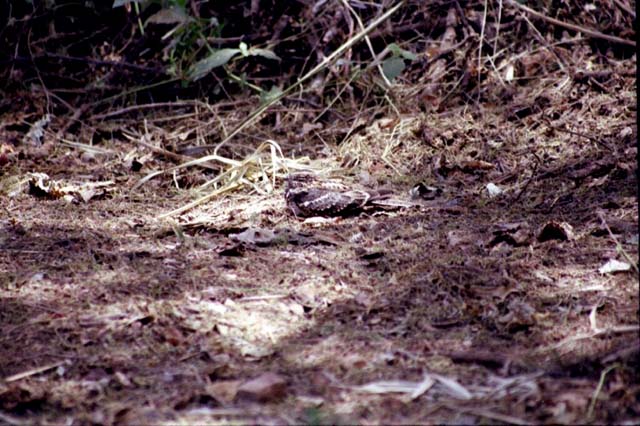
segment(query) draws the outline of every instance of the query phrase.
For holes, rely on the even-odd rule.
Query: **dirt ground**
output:
[[[271,191],[257,192],[246,188],[224,194],[169,218],[158,218],[194,199],[195,190],[176,189],[190,179],[202,179],[200,170],[190,169],[137,184],[148,172],[168,166],[164,158],[124,137],[104,138],[93,151],[55,142],[55,132],[48,132],[42,149],[19,145],[3,156],[0,175],[0,424],[406,424],[429,423],[466,424],[593,423],[638,424],[640,420],[640,381],[638,375],[638,207],[635,58],[620,65],[630,74],[604,92],[588,82],[533,87],[506,105],[483,108],[468,107],[437,114],[412,114],[375,119],[338,147],[329,147],[307,166],[332,171],[348,184],[391,189],[398,197],[409,201],[409,190],[420,181],[442,190],[408,208],[375,212],[340,219],[302,220],[291,215],[284,204],[281,173]],[[2,139],[21,139],[28,129],[11,126],[11,117],[3,117]],[[28,173],[45,173],[56,183],[38,178]],[[105,185],[86,189],[87,181]]]

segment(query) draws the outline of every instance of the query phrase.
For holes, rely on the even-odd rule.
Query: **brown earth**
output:
[[[340,145],[323,141],[332,124],[272,129],[297,123],[283,103],[219,154],[250,160],[174,170],[141,182],[151,172],[167,169],[207,148],[183,151],[182,141],[205,140],[210,127],[231,128],[257,106],[253,97],[220,107],[188,100],[91,113],[75,135],[71,124],[83,114],[55,117],[45,130],[42,145],[30,132],[46,107],[34,93],[3,101],[0,125],[0,424],[502,424],[640,424],[637,134],[636,57],[591,56],[581,39],[563,39],[563,54],[577,58],[569,72],[555,56],[523,55],[516,73],[529,82],[482,80],[482,103],[468,97],[430,107],[429,102],[446,98],[449,87],[438,80],[437,55],[424,79],[438,88],[397,82],[386,96],[389,107],[365,110],[342,134]],[[351,185],[386,189],[414,206],[336,219],[297,219],[287,210],[282,193],[287,170],[306,167],[329,174]],[[224,192],[182,212],[167,214],[212,191],[216,184],[198,188],[222,171],[243,170],[243,178],[219,183]],[[427,199],[410,200],[409,191],[420,182],[440,189]],[[270,138],[275,143],[250,158],[255,146]],[[11,103],[32,107],[4,108]]]
[[[7,424],[40,423],[360,423],[636,423],[640,417],[638,369],[638,270],[614,273],[597,272],[611,258],[637,265],[637,205],[636,126],[621,112],[620,118],[567,109],[589,126],[582,136],[509,122],[499,110],[451,117],[408,116],[394,122],[381,119],[339,148],[335,160],[359,151],[358,165],[345,180],[385,184],[401,196],[423,176],[441,176],[429,182],[443,189],[442,194],[415,207],[335,220],[300,221],[286,211],[280,185],[267,196],[241,192],[211,201],[170,220],[154,218],[186,203],[185,192],[170,190],[170,178],[152,180],[137,190],[129,190],[142,175],[128,171],[120,154],[87,155],[58,144],[43,156],[15,153],[4,166],[4,180],[32,171],[45,172],[58,181],[114,180],[111,190],[82,203],[47,198],[26,189],[16,195],[3,194],[0,251],[0,349],[0,415]],[[277,374],[287,387],[269,388],[258,402],[237,392],[241,384],[268,371]],[[237,241],[236,235],[255,226],[277,233],[258,244]],[[621,110],[630,107],[626,100],[614,96],[602,103]],[[493,182],[505,192],[492,198],[484,186]],[[120,142],[112,142],[111,152],[124,152]],[[566,108],[559,98],[550,108]]]

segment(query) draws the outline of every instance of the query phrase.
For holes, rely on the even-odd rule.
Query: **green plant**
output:
[[[210,49],[210,55],[192,65],[189,70],[187,75],[191,81],[195,81],[203,77],[215,68],[226,65],[232,59],[240,55],[242,57],[260,56],[272,60],[281,60],[273,51],[268,49],[249,47],[246,43],[241,42],[238,48],[232,48]]]
[[[417,55],[401,48],[395,43],[392,43],[387,46],[387,48],[392,54],[391,58],[385,59],[382,63],[382,67],[386,78],[391,81],[400,75],[406,67],[405,60],[414,61],[417,59]]]
[[[263,48],[251,47],[242,41],[237,48],[215,48],[211,47],[208,40],[219,37],[223,26],[215,17],[207,19],[192,16],[189,12],[186,0],[114,0],[113,7],[129,7],[133,4],[139,20],[140,31],[144,34],[144,28],[150,24],[173,25],[171,29],[162,36],[162,40],[170,40],[164,51],[163,59],[170,64],[167,70],[169,74],[186,82],[194,82],[204,77],[216,68],[223,67],[229,79],[237,82],[252,89],[261,94],[264,103],[280,93],[279,88],[273,88],[269,91],[248,83],[245,77],[235,75],[226,66],[231,60],[258,56],[272,60],[281,60],[272,50]],[[152,15],[142,24],[140,17],[140,8],[145,9],[153,4],[160,4],[161,9]],[[208,49],[208,55],[196,62],[196,58],[201,57],[203,49]]]

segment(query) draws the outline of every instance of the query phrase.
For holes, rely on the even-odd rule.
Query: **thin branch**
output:
[[[636,18],[636,14],[634,10],[628,5],[624,3],[620,0],[613,0],[614,3],[623,10],[630,14],[634,19]]]
[[[508,0],[509,4],[529,14],[546,21],[552,24],[572,30],[586,35],[595,38],[603,39],[614,43],[627,45],[629,46],[636,47],[636,41],[625,39],[618,37],[609,35],[593,30],[578,26],[573,24],[567,23],[545,15],[517,2],[513,0]]]

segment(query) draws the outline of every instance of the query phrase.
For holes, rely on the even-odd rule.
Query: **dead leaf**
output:
[[[529,244],[532,237],[532,233],[527,223],[521,222],[514,223],[498,224],[493,232],[494,238],[489,242],[489,246],[492,247],[497,245],[502,242],[504,242],[512,246],[525,246]]]
[[[479,160],[471,160],[469,161],[465,161],[461,163],[461,167],[464,172],[485,171],[494,169],[495,166],[491,163],[485,161]]]
[[[322,123],[311,123],[305,122],[302,126],[302,131],[300,136],[306,136],[311,132],[316,130],[320,130],[324,127]]]
[[[206,393],[218,401],[222,403],[227,404],[232,403],[236,396],[239,388],[241,384],[241,380],[225,380],[223,381],[217,381],[210,384],[206,386]]]
[[[247,244],[261,245],[265,246],[271,244],[276,238],[276,234],[272,231],[267,229],[257,228],[249,228],[242,232],[237,234],[230,234],[230,238],[235,241],[240,242]]]
[[[473,237],[468,231],[462,230],[452,230],[447,233],[447,241],[450,247],[455,247],[468,244],[473,241]]]
[[[216,252],[221,256],[235,257],[239,257],[243,256],[246,250],[244,246],[240,243],[234,243],[230,244],[226,244]]]
[[[132,387],[133,385],[130,379],[123,373],[119,371],[114,372],[114,376],[119,384],[123,387]]]
[[[287,382],[285,378],[275,373],[268,372],[244,383],[239,387],[236,395],[236,399],[241,400],[260,402],[270,402],[282,399],[286,395],[287,387]]]
[[[239,349],[241,355],[251,360],[257,360],[261,358],[267,357],[271,355],[275,352],[275,349],[264,345],[255,344],[246,340],[242,339],[236,339],[235,344]],[[232,330],[228,329],[227,335]],[[220,324],[218,327],[221,328]]]
[[[175,327],[171,326],[167,326],[162,329],[162,336],[166,342],[174,346],[178,346],[184,342],[184,337],[181,331]]]
[[[436,380],[428,375],[426,375],[422,381],[418,382],[399,380],[379,381],[373,382],[353,388],[359,392],[375,394],[396,393],[408,394],[411,401],[422,395],[426,392],[435,384]]]
[[[561,222],[551,221],[544,225],[544,226],[538,235],[538,241],[543,242],[551,240],[567,241],[575,239],[575,235],[573,231],[573,227],[569,224],[565,222]]]
[[[71,203],[86,202],[93,198],[107,194],[111,189],[115,181],[93,182],[88,182],[77,184],[63,183],[52,179],[45,173],[29,173],[29,194],[39,198],[57,199],[62,198]]]
[[[458,399],[467,400],[472,398],[472,394],[463,386],[455,380],[436,374],[431,374],[430,377],[436,380],[443,385],[448,391],[449,395],[453,397]]]
[[[375,394],[394,393],[400,393],[411,394],[419,387],[417,382],[398,380],[391,380],[389,381],[378,381],[369,383],[355,388],[359,392]]]
[[[611,259],[598,269],[600,274],[610,274],[618,272],[623,272],[627,271],[631,269],[631,265],[629,263],[620,261],[613,259]]]
[[[434,199],[442,194],[442,189],[424,184],[425,183],[419,183],[410,190],[410,195],[412,199],[416,199],[420,198],[426,200],[430,200]]]
[[[357,371],[361,370],[365,368],[369,365],[369,358],[366,358],[361,355],[354,353],[344,355],[339,362],[341,367],[346,370],[351,371]]]
[[[301,304],[294,302],[290,302],[287,306],[288,310],[292,313],[297,316],[302,317],[304,316],[304,308]]]
[[[490,198],[494,198],[503,193],[503,190],[499,187],[493,183],[487,183],[486,188],[487,192]]]

